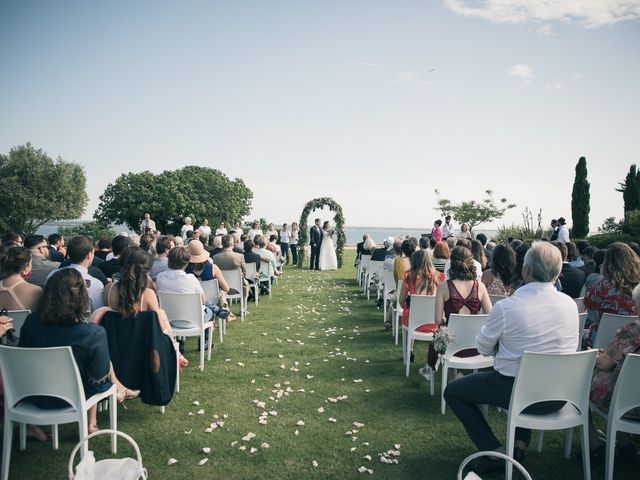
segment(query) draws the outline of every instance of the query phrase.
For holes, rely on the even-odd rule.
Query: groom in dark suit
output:
[[[310,228],[309,234],[311,251],[309,269],[312,270],[319,270],[319,260],[320,248],[322,241],[323,237],[321,227],[321,219],[317,218],[315,221],[315,225]]]

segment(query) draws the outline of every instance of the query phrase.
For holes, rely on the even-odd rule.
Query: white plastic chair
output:
[[[605,478],[609,480],[613,479],[616,437],[618,431],[640,435],[640,422],[623,418],[630,410],[640,407],[640,382],[638,382],[638,372],[640,372],[640,354],[627,354],[619,374],[612,396],[608,414],[592,405],[592,410],[607,419],[607,434],[605,470]]]
[[[489,295],[492,305],[494,305],[498,302],[506,298],[508,298],[508,296],[504,295]]]
[[[383,320],[383,324],[386,320],[387,316],[387,300],[389,300],[392,291],[396,291],[396,293],[400,293],[396,289],[396,284],[393,271],[384,271],[383,282],[384,280],[383,289],[383,293],[382,297],[384,306],[383,307],[383,313],[384,315]]]
[[[583,313],[579,313],[579,325],[578,335],[579,337],[578,350],[579,352],[582,348],[582,343],[584,335],[584,329],[586,322],[587,317],[587,313],[585,312]]]
[[[261,261],[260,268],[260,273],[266,277],[259,280],[260,284],[266,283],[267,288],[270,299],[272,296],[272,284],[271,279],[274,275],[273,268],[270,262],[266,261]]]
[[[585,480],[590,480],[589,439],[589,394],[593,369],[596,357],[596,350],[589,351],[561,354],[556,354],[525,352],[521,358],[518,374],[514,383],[508,413],[506,451],[509,457],[513,457],[516,427],[540,430],[553,430],[568,429],[564,456],[569,457],[571,448],[570,435],[572,427],[581,426],[583,470]],[[560,410],[547,414],[538,415],[523,413],[526,408],[534,404],[546,401],[564,401],[568,402]],[[506,465],[506,479],[512,480],[512,463]]]
[[[179,294],[163,292],[159,292],[159,305],[166,313],[173,331],[177,337],[191,337],[196,336],[200,337],[200,360],[199,367],[202,372],[204,369],[205,330],[209,329],[208,361],[211,361],[211,353],[213,321],[204,322],[200,292]]]
[[[138,445],[130,436],[122,432],[115,430],[105,429],[107,430],[100,430],[89,435],[82,441],[77,444],[71,453],[68,465],[68,476],[69,480],[84,480],[88,478],[96,480],[102,480],[118,478],[120,480],[146,480],[148,476],[147,472],[142,463],[141,453]],[[123,438],[130,443],[133,448],[136,455],[136,459],[129,458],[117,459],[108,459],[100,460],[96,462],[92,455],[91,451],[87,452],[93,457],[88,465],[81,465],[83,462],[77,466],[76,474],[74,474],[73,464],[77,453],[80,447],[83,443],[88,444],[88,440],[100,435],[109,434],[116,435]],[[88,460],[86,456],[84,460]]]
[[[218,304],[220,292],[219,288],[218,279],[212,279],[214,280],[202,281],[200,283],[207,298],[207,302],[213,304]],[[219,335],[219,339],[220,343],[223,343],[223,335],[226,334],[226,320],[222,319],[218,317],[213,317],[217,320]]]
[[[409,315],[408,326],[402,325],[403,341],[403,357],[406,369],[406,377],[409,377],[410,367],[410,348],[412,340],[421,341],[433,341],[433,333],[427,333],[419,332],[415,329],[425,324],[435,324],[434,316],[435,310],[435,296],[416,295],[412,295],[410,303],[410,311]],[[434,396],[434,377],[430,383],[431,395]],[[432,371],[432,377],[434,376]]]
[[[399,280],[396,289],[396,300],[393,313],[393,318],[392,322],[393,333],[395,340],[395,345],[398,345],[398,341],[400,320],[402,316],[403,309],[400,303],[400,293],[403,284],[403,280]]]
[[[117,430],[117,390],[115,384],[105,392],[86,398],[81,377],[71,347],[35,348],[24,348],[0,346],[0,367],[3,375],[5,408],[2,461],[2,480],[8,480],[14,423],[18,423],[20,431],[20,450],[26,450],[26,425],[52,425],[52,434],[53,448],[58,450],[58,424],[79,423],[79,439],[84,440],[88,433],[88,425],[87,410],[104,399],[109,399],[110,429]],[[62,399],[70,406],[56,409],[41,409],[32,403],[23,399],[34,396],[44,396]],[[115,434],[111,436],[111,450],[114,455],[117,451],[117,438]],[[81,457],[87,452],[87,445],[84,441],[81,446]]]
[[[594,343],[594,349],[604,349],[610,344],[619,328],[628,323],[638,320],[639,316],[631,316],[617,315],[608,313],[604,313],[601,318],[598,327]]]
[[[372,255],[362,255],[361,257],[361,261],[358,267],[358,286],[362,286],[364,278],[369,267],[371,256]]]
[[[21,329],[24,324],[27,317],[31,312],[30,310],[11,310],[7,312],[7,316],[11,317],[15,332],[14,335],[19,339]]]
[[[234,289],[239,293],[233,294],[228,293],[228,299],[232,301],[233,300],[238,299],[240,303],[240,309],[241,321],[243,321],[246,314],[246,304],[247,298],[244,292],[243,274],[241,269],[236,269],[232,270],[221,270],[221,272],[230,289]]]
[[[255,305],[258,305],[259,299],[259,281],[255,278],[258,271],[256,264],[252,262],[249,263],[246,263],[246,278],[251,280],[254,283],[249,284],[248,288],[253,289],[254,295],[254,301]]]
[[[576,304],[578,309],[578,313],[581,313],[585,312],[585,307],[583,302],[584,298],[585,297],[578,297],[580,298],[575,298],[574,300]]]
[[[494,358],[484,356],[479,354],[475,356],[462,358],[454,355],[463,350],[477,347],[476,338],[482,327],[486,322],[488,315],[473,315],[451,314],[448,323],[448,328],[454,333],[454,340],[450,343],[441,358],[442,377],[441,388],[441,413],[445,415],[446,405],[444,397],[444,390],[447,384],[448,374],[449,368],[478,371],[478,369],[491,367],[494,363]]]
[[[378,274],[379,281],[381,280],[380,275],[384,261],[375,261],[371,260],[369,263],[369,267],[366,272],[364,286],[364,293],[366,293],[368,301],[370,298],[370,282],[372,281],[374,274]]]

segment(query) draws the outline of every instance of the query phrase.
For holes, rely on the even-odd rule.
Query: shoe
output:
[[[430,382],[430,377],[431,367],[430,367],[427,365],[425,365],[425,366],[419,369],[418,373],[425,378],[427,382]]]
[[[117,392],[117,399],[118,403],[122,403],[126,400],[130,400],[139,397],[139,396],[141,392],[140,390],[132,390],[125,388],[125,389]]]
[[[481,457],[472,462],[469,469],[479,475],[487,473],[505,469],[505,460],[501,459],[492,460],[491,458],[487,457]]]
[[[219,318],[223,320],[227,319],[231,313],[230,310],[226,309],[222,309],[215,315]]]

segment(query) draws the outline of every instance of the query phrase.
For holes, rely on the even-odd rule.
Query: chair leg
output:
[[[590,480],[590,460],[589,437],[589,433],[588,421],[585,421],[580,427],[582,439],[581,443],[582,447],[583,469],[583,478],[586,480]],[[611,469],[613,470],[614,453],[615,445],[615,435],[613,438],[609,437],[607,444],[607,452],[606,459],[611,461]],[[605,477],[607,478],[613,478],[612,477]]]
[[[27,425],[24,423],[19,423],[19,445],[20,451],[22,451],[26,450],[26,429]]]
[[[218,317],[217,320],[217,324],[219,332],[219,339],[220,343],[223,343],[223,320]]]
[[[411,352],[411,336],[409,333],[407,336],[407,340],[405,358],[406,371],[405,372],[406,377],[409,377],[410,373],[410,368],[411,360],[410,362]]]
[[[165,406],[161,406],[160,408],[160,412],[161,414],[165,414]]]
[[[80,459],[84,458],[88,450],[88,442],[83,440],[88,436],[88,421],[86,411],[84,414],[80,416],[79,425],[78,424],[80,438],[80,442],[82,442],[80,449]]]
[[[52,425],[52,446],[53,450],[58,450],[59,446],[58,426],[59,425],[56,424]]]
[[[10,463],[13,434],[13,427],[14,423],[5,416],[3,439],[2,466],[2,480],[8,480],[8,478]]]
[[[405,329],[402,329],[402,354],[403,364],[406,363],[406,355],[407,357],[406,348],[406,343],[407,345],[406,338],[406,333]]]
[[[514,447],[515,441],[515,426],[512,426],[509,421],[507,435],[507,441],[505,447],[507,457],[513,458]],[[512,480],[513,468],[513,464],[507,460],[505,470],[505,480]]]
[[[605,464],[605,480],[612,480],[613,476],[615,459],[615,448],[617,432],[617,424],[613,418],[612,419],[613,415],[609,415],[607,430],[606,455]],[[582,451],[584,452],[584,446]]]
[[[537,440],[537,451],[539,454],[542,450],[543,440],[544,435],[544,431],[543,430],[539,430],[541,431],[538,431]]]
[[[442,366],[442,371],[441,394],[441,414],[444,415],[446,411],[446,403],[444,397],[444,391],[447,384],[448,376],[448,364],[446,360],[444,360]]]
[[[110,423],[110,427],[112,431],[117,431],[117,393],[115,392],[111,395],[109,403]],[[117,434],[113,433],[111,435],[111,452],[116,455],[117,452]]]
[[[565,449],[565,458],[569,459],[571,454],[573,439],[573,428],[569,428],[566,432]]]
[[[432,398],[435,394],[435,371],[434,369],[430,369],[430,395]]]
[[[205,336],[204,334],[205,330],[203,329],[201,333],[200,342],[200,360],[199,367],[201,371],[204,371],[204,356],[205,344],[204,346],[205,340]]]
[[[209,328],[209,338],[208,351],[208,355],[207,360],[210,361],[211,359],[212,343],[213,343],[212,339],[213,331],[213,322]]]

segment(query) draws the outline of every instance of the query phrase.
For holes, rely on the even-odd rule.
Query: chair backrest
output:
[[[61,399],[67,402],[77,411],[82,411],[85,397],[81,378],[70,346],[47,348],[24,348],[0,346],[0,367],[2,371],[4,390],[4,401],[8,408],[12,408],[25,397],[36,396],[47,396]]]
[[[454,333],[454,339],[447,347],[445,355],[448,358],[454,355],[458,352],[465,349],[477,347],[476,338],[482,327],[487,321],[488,315],[473,315],[451,314],[448,323],[448,328]]]
[[[512,392],[509,411],[519,415],[524,409],[533,404],[545,401],[568,401],[576,407],[583,414],[588,412],[591,380],[597,353],[596,349],[586,351],[560,354],[525,352],[521,357],[519,369]]]
[[[609,415],[614,414],[618,419],[622,417],[632,409],[640,406],[640,384],[637,377],[640,367],[640,355],[636,354],[627,354],[621,369],[612,395],[609,412]]]
[[[435,296],[417,295],[411,295],[410,305],[409,322],[408,328],[411,332],[421,325],[429,323],[435,323],[434,316],[435,318]]]
[[[241,269],[235,269],[233,270],[221,270],[222,275],[230,288],[234,289],[242,295],[243,290],[242,271]]]
[[[380,272],[383,266],[384,262],[385,261],[376,261],[370,260],[369,262],[369,266],[370,276],[374,274],[374,273],[378,273],[378,276],[380,276]]]
[[[493,306],[494,305],[499,301],[509,297],[502,295],[490,295],[490,299]]]
[[[27,317],[31,312],[30,310],[12,310],[8,311],[7,315],[12,318],[12,322],[14,327],[16,337],[19,338],[21,329],[24,324]]]
[[[261,261],[260,266],[260,273],[270,278],[274,275],[273,268],[270,261]]]
[[[585,307],[583,302],[584,298],[585,297],[578,297],[580,298],[575,298],[574,300],[576,304],[578,309],[578,313],[581,313],[585,312]]]
[[[361,258],[361,267],[366,268],[364,267],[368,268],[371,259],[371,255],[370,254],[368,255],[362,255]]]
[[[400,304],[400,293],[402,289],[403,284],[403,280],[399,280],[396,289],[396,308],[399,312],[399,308],[403,305]]]
[[[608,313],[604,313],[601,318],[598,327],[594,344],[594,348],[605,348],[610,344],[619,328],[628,323],[638,320],[639,316],[631,316],[617,315]]]
[[[217,304],[219,295],[219,285],[217,279],[212,279],[214,280],[202,281],[200,283],[205,293],[208,303],[212,303]]]
[[[582,334],[586,323],[587,313],[579,313],[579,333]]]
[[[199,293],[173,293],[159,292],[159,306],[166,312],[169,322],[173,325],[182,328],[203,328],[203,313],[201,299]]]
[[[246,278],[252,281],[255,281],[255,277],[258,269],[257,268],[256,263],[252,262],[248,262],[250,263],[246,263],[245,272],[246,270]]]
[[[393,271],[384,271],[384,288],[385,294],[387,294],[396,289],[396,284]]]

